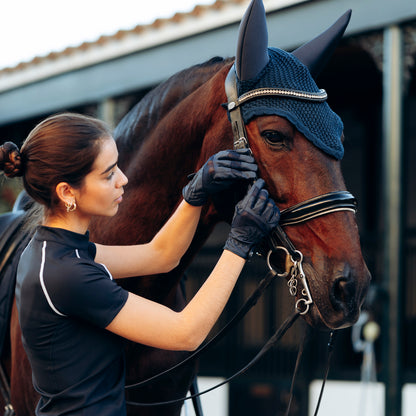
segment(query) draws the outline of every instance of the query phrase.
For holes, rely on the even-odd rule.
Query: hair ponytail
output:
[[[11,178],[23,175],[23,167],[21,155],[18,146],[12,142],[9,141],[0,146],[0,170],[2,170],[6,176]]]

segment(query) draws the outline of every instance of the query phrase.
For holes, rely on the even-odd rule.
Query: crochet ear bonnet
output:
[[[313,40],[290,53],[277,48],[267,47],[268,40],[265,13],[263,4],[261,0],[253,0],[250,5],[240,25],[239,38],[235,65],[237,76],[237,89],[239,98],[250,91],[269,88],[281,90],[289,95],[270,95],[262,94],[241,104],[241,112],[245,125],[255,117],[263,115],[276,115],[286,118],[309,140],[318,148],[337,159],[342,159],[344,151],[341,139],[343,131],[343,124],[339,116],[333,112],[326,101],[326,92],[318,88],[314,79],[329,59],[340,40],[349,22],[351,11],[347,12],[342,16],[327,30]],[[304,97],[311,95],[311,100]]]

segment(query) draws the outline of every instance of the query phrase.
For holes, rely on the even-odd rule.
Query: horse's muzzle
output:
[[[349,266],[345,266],[343,275],[335,279],[330,290],[330,301],[334,310],[341,315],[340,319],[343,321],[340,327],[345,327],[354,324],[358,318],[360,311],[367,289],[370,278],[368,270],[365,271],[366,276],[357,276]]]

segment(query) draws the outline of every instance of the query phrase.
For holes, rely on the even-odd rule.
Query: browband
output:
[[[260,88],[253,90],[247,92],[243,94],[235,100],[228,103],[228,111],[232,110],[237,107],[246,102],[263,96],[279,96],[287,98],[293,98],[301,100],[309,101],[322,102],[327,100],[327,94],[324,89],[320,89],[319,92],[308,92],[284,88]]]

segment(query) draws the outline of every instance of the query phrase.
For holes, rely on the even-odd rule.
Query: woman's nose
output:
[[[128,183],[128,179],[124,173],[122,172],[120,168],[118,168],[119,172],[119,179],[117,183],[118,187],[122,187],[126,185]]]

